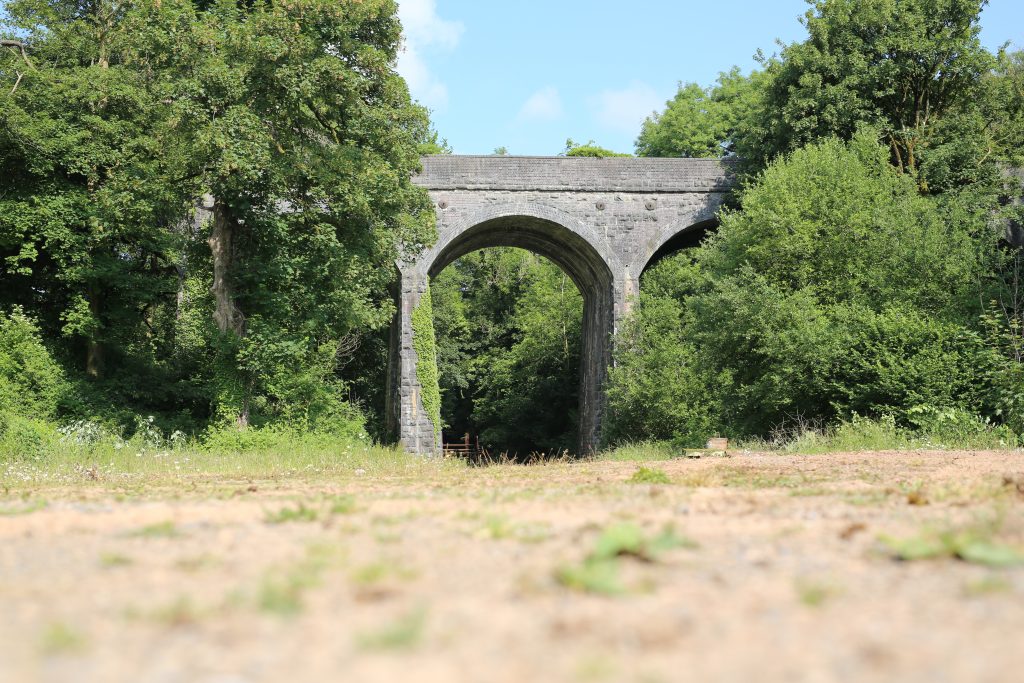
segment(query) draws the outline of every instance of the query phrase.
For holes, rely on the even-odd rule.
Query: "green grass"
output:
[[[538,543],[548,539],[551,535],[549,527],[543,524],[517,523],[502,515],[488,515],[483,520],[481,525],[476,531],[474,535],[478,537],[494,540],[514,540],[526,543]]]
[[[805,454],[816,454],[830,452],[929,449],[941,450],[952,449],[997,449],[1015,448],[1020,441],[1008,428],[991,425],[971,415],[955,410],[932,410],[935,415],[924,427],[912,429],[897,425],[892,418],[871,419],[855,416],[851,419],[825,428],[805,427],[775,439],[774,448],[787,452]]]
[[[56,622],[48,625],[44,630],[40,638],[40,650],[47,655],[69,654],[83,651],[86,647],[87,641],[83,633],[71,626],[62,622]]]
[[[894,558],[904,561],[912,561],[956,558],[965,562],[998,568],[1024,565],[1024,550],[997,539],[998,523],[991,524],[980,524],[960,529],[926,530],[914,536],[902,538],[883,536],[878,539]]]
[[[248,481],[275,480],[283,477],[314,480],[372,477],[405,478],[417,480],[467,471],[467,463],[457,459],[430,459],[407,454],[396,447],[382,447],[358,440],[348,440],[317,434],[280,433],[253,439],[236,447],[226,444],[204,447],[196,442],[158,451],[142,449],[106,440],[88,446],[57,441],[37,452],[24,454],[0,469],[0,489],[18,492],[54,485],[71,484],[78,486],[124,489],[131,486],[175,485],[181,482],[215,478]],[[11,508],[11,514],[22,514],[25,508]]]
[[[409,581],[417,577],[417,572],[395,561],[380,561],[361,566],[352,572],[351,581],[361,586],[373,586],[392,580]]]
[[[112,568],[132,565],[134,563],[131,558],[121,554],[115,553],[101,553],[99,560],[100,566],[106,568]]]
[[[414,648],[421,641],[425,631],[427,612],[423,607],[418,607],[402,615],[392,622],[377,630],[363,633],[357,636],[357,643],[361,648],[369,650],[408,650]]]
[[[46,500],[36,499],[22,505],[7,507],[9,506],[0,507],[0,516],[15,516],[29,514],[46,508],[48,504]]]
[[[651,441],[649,442],[639,442],[619,445],[612,449],[602,452],[597,456],[598,460],[628,462],[664,461],[671,459],[679,454],[679,449],[673,446],[669,441]]]
[[[555,574],[556,581],[566,587],[577,591],[609,596],[616,596],[624,594],[628,591],[622,581],[618,562],[613,560],[599,560],[589,559],[577,565],[568,565],[557,568]]]
[[[1013,584],[1007,579],[1001,576],[987,576],[980,579],[967,582],[964,587],[964,594],[968,597],[979,597],[1012,592],[1013,588]]]
[[[267,511],[264,517],[264,521],[270,524],[277,524],[297,522],[313,522],[317,520],[319,516],[318,508],[308,507],[303,503],[299,503],[297,507],[284,507],[274,511]]]
[[[268,572],[260,583],[256,597],[256,605],[262,611],[281,616],[290,617],[301,613],[304,607],[303,597],[307,591],[320,585],[323,573],[342,555],[340,549],[332,545],[314,544],[307,547],[305,555],[300,561],[289,567],[279,570]]]
[[[328,512],[332,515],[341,515],[350,514],[358,510],[358,506],[355,497],[350,495],[338,495],[327,498]]]
[[[667,526],[655,535],[648,535],[638,526],[630,522],[621,522],[606,527],[598,537],[592,550],[579,565],[564,565],[555,569],[555,580],[562,585],[578,591],[612,596],[629,592],[620,577],[620,558],[629,557],[646,562],[657,562],[665,552],[678,548],[697,548],[697,543],[676,533],[673,527]]]
[[[810,607],[818,607],[824,604],[828,600],[837,595],[839,591],[834,585],[819,581],[803,579],[796,581],[795,586],[799,601],[804,605]]]
[[[148,614],[149,618],[158,623],[171,627],[178,627],[196,624],[201,620],[203,615],[188,596],[181,596],[165,605],[157,608]]]
[[[628,483],[641,484],[670,484],[671,480],[665,472],[659,469],[640,466],[633,474],[628,481]]]
[[[181,535],[173,521],[166,521],[148,525],[126,534],[131,537],[146,538],[175,538]]]

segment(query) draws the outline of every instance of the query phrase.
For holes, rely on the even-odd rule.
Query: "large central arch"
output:
[[[605,406],[604,391],[615,327],[629,309],[638,289],[640,272],[663,255],[712,225],[715,215],[734,183],[729,165],[718,160],[676,159],[462,156],[446,155],[423,157],[423,171],[412,180],[429,192],[437,217],[438,241],[418,255],[399,262],[400,282],[395,294],[398,305],[392,327],[388,379],[388,429],[408,451],[427,454],[439,451],[438,428],[424,409],[412,319],[432,277],[459,257],[481,248],[505,246],[525,248],[552,260],[575,282],[584,299],[583,336],[581,346],[579,452],[585,454],[598,448]]]
[[[611,356],[614,310],[613,273],[596,234],[568,215],[549,207],[513,204],[484,210],[443,230],[437,243],[420,255],[413,264],[401,264],[402,291],[399,317],[404,318],[415,309],[430,280],[458,258],[471,252],[490,247],[518,247],[544,256],[560,267],[576,285],[584,300],[580,371],[578,446],[580,453],[590,453],[598,447],[604,406],[604,383]],[[416,358],[406,358],[393,381],[400,383],[400,411],[415,419],[406,420],[398,414],[401,441],[412,450],[426,452],[437,449],[436,428],[422,406],[422,388],[416,386]],[[403,355],[407,349],[415,353],[411,327],[396,319]]]

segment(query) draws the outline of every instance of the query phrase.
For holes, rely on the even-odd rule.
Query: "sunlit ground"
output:
[[[476,467],[452,460],[421,460],[383,449],[353,446],[259,455],[126,451],[66,464],[21,462],[4,464],[0,487],[0,681],[395,681],[630,681],[739,680],[1017,681],[1024,666],[1024,453],[1011,451],[917,451],[802,455],[738,452],[731,456],[643,460],[644,447],[611,454],[617,459]],[[663,448],[646,454],[661,459],[673,453]]]

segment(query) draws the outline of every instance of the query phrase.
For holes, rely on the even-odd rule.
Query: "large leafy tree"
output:
[[[410,183],[420,144],[432,141],[425,111],[411,102],[404,82],[394,70],[401,32],[393,0],[298,0],[291,3],[177,0],[79,3],[60,0],[17,0],[9,4],[11,32],[0,63],[5,92],[0,111],[0,163],[16,182],[3,198],[0,239],[5,264],[3,296],[49,318],[49,326],[86,343],[88,373],[101,376],[104,348],[122,355],[151,337],[166,345],[149,358],[180,357],[183,343],[198,365],[178,367],[202,384],[222,415],[245,425],[254,409],[262,417],[309,417],[338,405],[343,393],[337,368],[370,330],[387,324],[393,307],[387,292],[400,242],[413,250],[433,239],[433,216],[425,193]]]
[[[912,173],[917,171],[930,148],[954,133],[940,125],[953,111],[962,111],[979,95],[982,78],[993,66],[993,58],[979,43],[980,14],[988,0],[817,0],[803,19],[809,35],[805,41],[785,46],[777,60],[768,61],[769,82],[760,115],[766,123],[760,151],[763,159],[830,136],[848,139],[864,124],[877,126],[897,168]]]
[[[665,110],[646,119],[636,142],[636,151],[639,156],[713,158],[748,153],[744,146],[755,134],[751,129],[756,123],[753,113],[759,105],[765,79],[764,72],[756,71],[745,77],[737,67],[727,72],[720,74],[714,87],[704,88],[695,83],[680,84],[676,95],[666,103]]]
[[[161,106],[146,75],[130,65],[132,35],[124,30],[124,18],[130,7],[126,3],[16,0],[7,5],[9,27],[13,27],[0,59],[0,173],[6,179],[0,201],[0,276],[4,284],[0,297],[4,305],[19,304],[43,321],[46,330],[69,341],[74,362],[94,379],[104,376],[108,352],[120,356],[149,337],[154,305],[174,289],[172,261],[177,242],[171,227],[187,205],[187,196],[169,180],[168,165],[157,130]]]
[[[410,173],[418,164],[418,143],[429,136],[425,111],[411,103],[404,81],[394,71],[401,30],[393,1],[341,2],[302,0],[291,4],[214,2],[196,16],[196,40],[211,47],[172,64],[167,99],[172,102],[174,129],[189,150],[186,166],[211,198],[210,246],[214,321],[227,354],[222,397],[224,412],[246,423],[252,397],[270,401],[304,397],[333,372],[329,359],[351,343],[351,336],[387,323],[391,302],[383,295],[393,277],[399,242],[415,247],[431,240],[432,216],[425,193],[410,184]],[[292,364],[320,369],[298,386],[285,379]],[[165,56],[155,49],[139,60],[155,68]],[[148,11],[162,16],[166,10],[153,7]]]

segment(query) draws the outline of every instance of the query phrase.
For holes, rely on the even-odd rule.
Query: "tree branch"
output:
[[[17,48],[20,52],[21,56],[25,62],[31,69],[36,69],[29,59],[26,46],[23,42],[11,39],[0,39],[0,47],[6,47]]]

